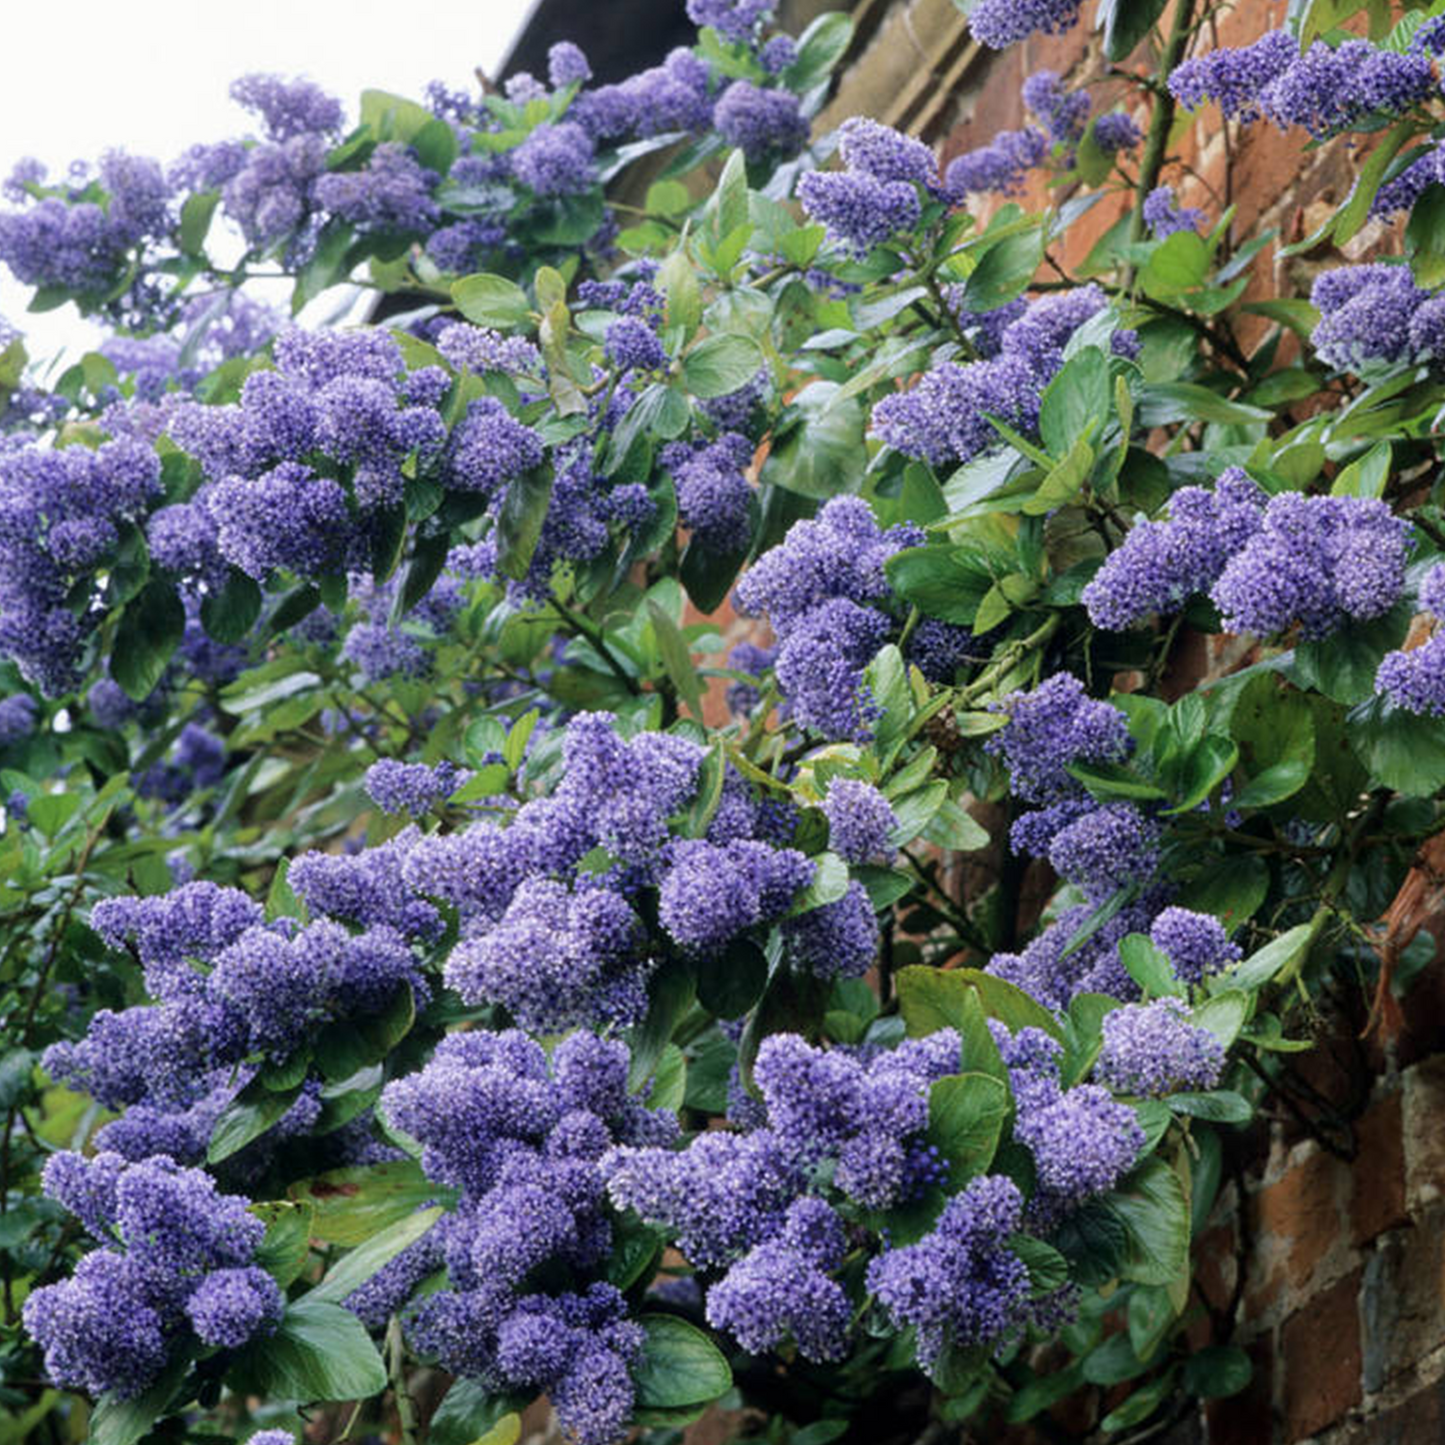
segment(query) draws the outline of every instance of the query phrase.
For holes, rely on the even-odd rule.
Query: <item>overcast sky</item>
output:
[[[468,84],[476,66],[493,73],[535,0],[245,0],[235,5],[196,5],[193,0],[150,0],[128,7],[111,0],[75,0],[58,10],[35,4],[6,5],[4,59],[0,64],[0,178],[23,156],[35,155],[57,176],[76,158],[92,159],[112,146],[170,161],[195,141],[213,141],[250,130],[249,117],[227,97],[231,79],[254,70],[308,76],[342,99],[353,121],[361,89],[380,88],[419,98],[428,80],[441,78],[456,89]],[[60,347],[85,349],[99,333],[77,318],[73,305],[35,317],[25,313],[27,293],[0,267],[0,314],[26,332],[32,356],[45,357]]]

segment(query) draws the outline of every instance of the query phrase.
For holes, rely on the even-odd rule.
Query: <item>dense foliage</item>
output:
[[[133,1445],[143,1438],[337,1439],[360,1428],[430,1445],[510,1445],[540,1394],[578,1445],[667,1440],[718,1400],[777,1445],[900,1438],[1034,1416],[1074,1392],[1112,1385],[1104,1434],[1162,1421],[1249,1383],[1249,1359],[1192,1291],[1191,1246],[1221,1187],[1227,1134],[1288,1083],[1323,993],[1375,989],[1387,1013],[1431,946],[1370,933],[1440,820],[1445,761],[1445,529],[1435,477],[1445,331],[1440,69],[1445,6],[1295,2],[1289,27],[1240,50],[1211,48],[1213,0],[1100,0],[1101,68],[1148,59],[1113,111],[1044,70],[1023,91],[1034,122],[938,168],[931,148],[863,117],[810,137],[851,27],[830,13],[797,38],[775,31],[767,0],[688,0],[698,43],[621,84],[596,86],[576,45],[486,93],[364,94],[357,118],[308,82],[252,75],[233,87],[255,130],[161,164],[115,151],[56,180],[28,162],[8,182],[0,256],[43,308],[74,304],[114,334],[56,378],[39,376],[14,332],[0,350],[0,778],[4,792],[0,1106],[0,1436]],[[1321,260],[1310,297],[1245,302],[1251,262],[1274,237],[1179,201],[1178,121],[1201,106],[1237,125],[1302,127],[1318,145],[1369,131],[1349,202],[1293,250]],[[976,0],[974,34],[994,48],[1081,22],[1079,0]],[[343,283],[376,293],[367,324],[296,326],[256,297],[259,278],[290,278],[296,312]],[[1403,253],[1349,266],[1336,254],[1369,220],[1402,218]],[[1096,204],[1117,218],[1078,266],[1064,241]],[[1013,200],[1033,173],[1050,177],[1046,211]]]

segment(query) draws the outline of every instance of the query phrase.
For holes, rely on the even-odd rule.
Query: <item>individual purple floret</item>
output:
[[[1172,905],[1161,912],[1151,925],[1150,936],[1154,944],[1168,956],[1177,977],[1186,984],[1196,984],[1239,961],[1242,956],[1240,946],[1229,940],[1222,924],[1215,917]]]
[[[1174,189],[1166,184],[1154,188],[1144,200],[1142,212],[1145,222],[1156,239],[1162,240],[1174,234],[1185,231],[1196,232],[1207,223],[1207,213],[1196,207],[1181,207],[1176,203]]]
[[[1164,998],[1145,1004],[1125,1004],[1104,1016],[1102,1049],[1095,1065],[1095,1078],[1117,1093],[1156,1098],[1180,1091],[1207,1091],[1217,1087],[1225,1062],[1225,1048],[1213,1033],[1191,1022],[1186,1005],[1180,999]]]
[[[1299,624],[1306,638],[1322,638],[1352,620],[1366,621],[1388,612],[1401,595],[1411,538],[1410,524],[1378,499],[1350,497],[1307,497],[1291,492],[1275,496],[1266,508],[1261,528],[1228,562],[1211,592],[1227,630],[1269,636]]]
[[[1036,31],[1044,34],[1059,33],[1073,26],[1079,18],[1079,0],[981,0],[969,14],[970,27],[976,39],[993,49],[1002,49],[1023,40]]]

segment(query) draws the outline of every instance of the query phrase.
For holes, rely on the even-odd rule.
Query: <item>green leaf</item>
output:
[[[291,302],[293,315],[337,281],[350,274],[351,266],[348,261],[354,230],[350,225],[332,219],[323,227],[310,258],[305,262],[297,276]]]
[[[311,1227],[314,1217],[314,1206],[308,1202],[286,1201],[269,1201],[253,1205],[251,1211],[266,1223],[266,1233],[254,1256],[254,1263],[269,1272],[284,1290],[300,1274],[308,1258]]]
[[[1253,1108],[1242,1095],[1230,1090],[1217,1090],[1203,1093],[1185,1092],[1170,1095],[1166,1101],[1174,1113],[1213,1122],[1236,1124],[1248,1123],[1253,1117]]]
[[[514,282],[502,276],[481,273],[460,279],[452,284],[451,295],[459,310],[466,319],[478,325],[506,330],[518,327],[530,317],[532,307],[524,291]]]
[[[137,702],[145,700],[155,688],[184,633],[186,620],[185,609],[173,583],[156,579],[148,583],[136,597],[126,604],[118,625],[110,661],[111,675],[128,697]]]
[[[1063,1043],[1065,1035],[1062,1024],[1054,1014],[1022,990],[1002,979],[977,969],[969,968],[956,971],[962,978],[976,988],[988,1016],[999,1020],[1015,1032],[1024,1027],[1040,1028]]]
[[[1173,966],[1167,955],[1144,934],[1132,933],[1121,940],[1118,947],[1119,957],[1129,975],[1149,997],[1186,997],[1188,992],[1175,975]]]
[[[893,800],[892,807],[897,822],[888,839],[891,848],[902,848],[919,836],[948,801],[949,784],[942,780],[936,780],[902,797]]]
[[[1236,1345],[1209,1345],[1193,1352],[1185,1362],[1183,1372],[1183,1385],[1191,1393],[1204,1398],[1218,1398],[1234,1395],[1245,1389],[1252,1379],[1253,1367],[1248,1354]]]
[[[1412,797],[1430,797],[1445,786],[1445,721],[1394,707],[1382,694],[1351,710],[1348,716],[1350,746],[1375,783]]]
[[[740,1018],[759,1000],[767,981],[768,967],[766,955],[756,943],[744,936],[732,939],[719,957],[703,961],[699,966],[697,988],[699,1002],[715,1017],[730,1020]]]
[[[201,618],[207,634],[219,643],[237,643],[243,640],[255,625],[259,617],[263,600],[260,588],[253,579],[233,566],[229,570],[220,592],[208,594],[201,602]]]
[[[1103,29],[1105,53],[1109,60],[1117,62],[1125,59],[1145,39],[1164,11],[1167,0],[1101,0],[1096,17],[1096,26]]]
[[[1210,250],[1204,239],[1190,229],[1174,233],[1154,247],[1139,276],[1140,285],[1146,294],[1157,299],[1166,299],[1197,288],[1203,283],[1210,266]]]
[[[698,720],[702,720],[702,685],[692,661],[686,640],[676,622],[654,601],[649,598],[647,606],[653,627],[657,650],[665,672],[678,694]]]
[[[433,118],[420,128],[411,139],[411,145],[420,164],[442,176],[446,176],[457,157],[457,146],[456,135],[451,124],[439,118]]]
[[[732,1387],[732,1376],[726,1359],[705,1333],[679,1317],[646,1312],[636,1319],[646,1335],[641,1353],[631,1370],[639,1410],[675,1410],[711,1402]]]
[[[408,1215],[400,1219],[351,1250],[330,1269],[323,1280],[306,1293],[305,1299],[340,1304],[355,1290],[372,1278],[376,1273],[405,1249],[423,1237],[443,1214],[443,1206],[437,1205]]]
[[[315,1034],[313,1042],[313,1057],[324,1077],[334,1081],[345,1080],[372,1064],[382,1061],[410,1031],[415,1019],[415,1002],[411,985],[403,982],[395,991],[389,1004],[378,1013],[358,1015],[326,1025]]]
[[[80,796],[69,793],[39,795],[30,799],[26,816],[31,825],[48,838],[56,837],[64,826],[79,810],[81,803]]]
[[[1312,941],[1315,931],[1311,924],[1305,923],[1296,926],[1272,940],[1221,977],[1221,982],[1230,989],[1253,991],[1261,988],[1287,969],[1293,970],[1296,963]]]
[[[926,615],[963,626],[973,626],[980,605],[994,584],[994,574],[989,556],[973,544],[923,546],[902,549],[886,560],[885,569],[891,587],[902,599],[919,607]]]
[[[1253,999],[1251,995],[1237,988],[1232,987],[1211,997],[1193,1011],[1192,1020],[1195,1025],[1211,1032],[1227,1050],[1238,1036],[1252,1009]],[[1233,977],[1226,975],[1226,981],[1233,983]]]
[[[680,246],[668,256],[659,273],[659,284],[664,297],[664,321],[667,329],[680,328],[685,341],[694,335],[700,323],[702,312],[701,294],[694,270],[685,250]]]
[[[807,92],[827,78],[847,50],[853,35],[853,22],[845,12],[833,11],[818,16],[804,31],[798,40],[797,57],[791,66],[783,70],[781,78],[791,91],[801,94]]]
[[[630,1091],[637,1092],[653,1074],[678,1022],[691,1006],[695,996],[695,983],[692,971],[678,960],[672,960],[663,964],[650,982],[648,1011],[642,1022],[631,1030],[628,1086]]]
[[[1375,147],[1360,170],[1349,198],[1337,214],[1334,223],[1334,244],[1340,248],[1359,232],[1369,217],[1369,210],[1395,155],[1419,128],[1413,117],[1397,123]]]
[[[1031,281],[1042,260],[1043,247],[1041,232],[1037,227],[1002,237],[985,250],[966,280],[960,308],[970,312],[979,313],[997,309],[1015,299]]]
[[[992,1161],[1011,1106],[1009,1091],[999,1079],[984,1073],[971,1072],[937,1079],[929,1091],[929,1140],[949,1162],[952,1186],[959,1187],[988,1168]]]
[[[221,198],[220,190],[191,193],[181,207],[178,237],[181,250],[188,256],[199,257],[203,255],[205,240],[216,208]]]
[[[476,1380],[459,1378],[454,1380],[428,1425],[426,1445],[514,1445],[520,1435],[521,1419],[517,1411],[525,1400],[512,1395],[492,1395]]]
[[[1409,626],[1411,609],[1403,603],[1384,616],[1365,623],[1351,623],[1318,641],[1302,641],[1295,649],[1292,669],[1294,678],[1301,687],[1314,688],[1336,702],[1351,706],[1373,699],[1375,678],[1380,662],[1386,653],[1400,645]]]
[[[218,1163],[230,1157],[269,1129],[291,1108],[300,1092],[300,1084],[284,1091],[272,1091],[258,1079],[251,1082],[222,1112],[213,1128],[206,1158],[209,1164]]]
[[[1127,1237],[1122,1276],[1139,1283],[1167,1285],[1186,1274],[1189,1266],[1190,1204],[1181,1179],[1161,1158],[1150,1158],[1130,1175],[1119,1189],[1105,1197],[1124,1224]]]
[[[1204,802],[1229,775],[1238,761],[1239,750],[1237,744],[1220,734],[1212,733],[1205,735],[1190,751],[1182,767],[1177,791],[1181,795],[1179,802],[1161,811],[1165,817],[1190,812]]]
[[[342,1401],[362,1399],[378,1394],[387,1387],[387,1372],[360,1319],[339,1305],[305,1296],[290,1303],[276,1332],[246,1346],[238,1355],[226,1379],[238,1393],[253,1393],[276,1400],[313,1401]]]
[[[379,89],[365,89],[360,96],[360,122],[369,127],[378,140],[396,140],[409,143],[435,119],[428,109],[414,101]]]
[[[505,576],[519,581],[524,579],[534,556],[550,503],[553,481],[552,469],[546,465],[530,470],[508,483],[498,518],[497,526],[499,545],[497,569]]]
[[[291,1185],[289,1191],[290,1197],[312,1202],[316,1208],[312,1235],[319,1240],[348,1247],[362,1245],[398,1219],[408,1217],[446,1192],[425,1176],[416,1161],[409,1159],[378,1164],[337,1169]]]
[[[190,1370],[190,1358],[186,1357],[172,1363],[150,1388],[134,1398],[119,1399],[108,1393],[101,1396],[90,1418],[88,1445],[137,1445],[151,1430],[156,1421],[164,1416],[173,1405],[184,1403],[189,1396],[180,1397],[181,1387]]]
[[[1041,401],[1039,425],[1040,433],[1051,455],[1057,458],[1066,457],[1079,439],[1093,433],[1111,413],[1111,393],[1108,360],[1097,347],[1088,347],[1068,361],[1046,388]]]
[[[1094,461],[1094,450],[1082,434],[1068,450],[1063,459],[1054,465],[1040,483],[1037,491],[1023,503],[1022,511],[1026,516],[1039,515],[1056,510],[1072,501],[1087,480]]]
[[[763,355],[756,341],[746,336],[730,333],[708,336],[683,356],[682,379],[689,393],[698,398],[709,399],[726,395],[744,386],[763,365]]]

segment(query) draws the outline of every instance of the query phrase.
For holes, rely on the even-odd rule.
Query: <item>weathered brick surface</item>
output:
[[[1283,1369],[1282,1374],[1285,1438],[1292,1442],[1306,1439],[1339,1419],[1362,1398],[1362,1357],[1358,1303],[1360,1276],[1358,1270],[1313,1297],[1309,1303],[1286,1320],[1281,1331]]]

